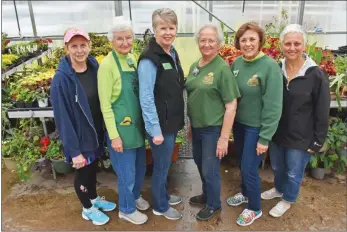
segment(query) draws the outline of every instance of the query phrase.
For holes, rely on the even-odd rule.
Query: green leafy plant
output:
[[[279,37],[280,34],[284,28],[288,23],[288,14],[287,10],[283,9],[282,8],[280,19],[276,18],[278,17],[273,16],[272,21],[271,23],[265,25],[265,34],[271,37]]]
[[[44,156],[48,159],[55,160],[61,160],[65,159],[65,157],[63,153],[62,144],[62,142],[60,140],[54,141],[51,140],[46,151],[46,155]]]
[[[322,48],[320,48],[316,47],[317,43],[318,42],[316,42],[311,45],[307,44],[306,47],[306,52],[310,58],[314,60],[317,63],[315,64],[320,64],[322,60],[323,56],[323,53]]]
[[[343,74],[347,72],[347,55],[343,55],[345,56],[337,56],[334,61],[335,66],[336,70],[337,73],[339,74]]]
[[[339,118],[331,117],[329,120],[329,124],[328,134],[324,146],[322,146],[326,148],[321,150],[323,151],[312,156],[310,163],[313,168],[319,167],[324,168],[334,168],[337,174],[344,172],[346,170],[347,162],[347,157],[343,155],[340,151],[347,145],[347,124]]]
[[[30,136],[24,131],[20,129],[14,128],[11,131],[11,136],[5,144],[2,144],[2,149],[3,149],[2,153],[4,157],[8,157],[11,158],[17,162],[17,167],[18,175],[20,180],[27,180],[30,176],[30,167],[39,159],[43,157],[37,145],[38,143],[39,137],[35,136]]]
[[[334,93],[335,97],[336,95],[336,100],[340,111],[342,110],[341,105],[341,99],[342,97],[346,97],[345,94],[347,87],[347,75],[346,73],[344,74],[340,74],[329,78],[330,82],[329,89],[330,87],[330,92]]]

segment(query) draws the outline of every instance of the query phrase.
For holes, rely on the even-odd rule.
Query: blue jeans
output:
[[[111,146],[111,142],[108,136],[107,137],[108,149],[110,153],[110,158],[113,168],[117,175],[118,179],[119,209],[122,213],[129,214],[135,212],[136,208],[135,200],[140,197],[140,192],[143,186],[144,178],[146,171],[146,162],[145,147],[136,148],[132,149],[123,149],[122,153],[114,150]]]
[[[256,150],[257,144],[259,137],[260,128],[252,127],[236,122],[235,121],[233,129],[233,133],[236,147],[236,151],[239,159],[241,172],[241,187],[243,195],[248,198],[248,209],[255,211],[260,210],[260,197],[261,193],[260,184],[260,178],[258,172],[258,168],[262,160],[263,155],[257,155]]]
[[[212,126],[214,127],[198,128],[192,128],[192,134],[193,156],[195,162],[198,168],[202,183],[202,188],[203,194],[207,200],[207,207],[214,210],[221,207],[220,195],[221,189],[220,164],[220,159],[216,156],[217,142],[220,136],[221,130],[221,126]]]
[[[152,152],[153,163],[152,184],[152,208],[156,211],[162,213],[166,212],[170,207],[168,203],[170,198],[167,191],[167,181],[168,171],[171,164],[171,159],[176,139],[177,133],[163,133],[164,140],[162,144],[156,146],[152,141],[153,138],[147,134],[147,135]]]
[[[311,156],[308,151],[287,148],[272,142],[271,141],[269,146],[270,152],[271,165],[274,173],[274,177],[275,187],[278,192],[283,193],[283,197],[282,198],[284,201],[292,203],[296,201],[304,174],[306,166],[311,158]]]

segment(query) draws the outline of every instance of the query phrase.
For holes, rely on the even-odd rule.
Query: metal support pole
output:
[[[200,4],[196,1],[194,0],[191,1],[193,2],[197,5],[202,9],[211,15],[217,20],[225,25],[225,27],[229,28],[232,32],[235,32],[235,30],[230,27],[219,18],[208,10],[206,9]]]
[[[114,1],[115,7],[115,16],[121,16],[123,15],[122,6],[122,1]]]
[[[33,33],[36,38],[37,35],[36,25],[35,22],[34,15],[31,1],[28,1],[29,11],[32,25]]]
[[[130,22],[131,20],[132,22],[132,15],[131,6],[131,2],[132,1],[128,0],[129,6]]]
[[[16,4],[15,0],[13,0],[15,12],[17,23],[19,33],[19,37],[22,37],[20,27],[18,15],[17,8],[16,9]]]
[[[299,8],[298,8],[299,10],[297,18],[297,24],[303,25],[301,24],[303,24],[303,20],[305,7],[305,1],[299,1]]]
[[[209,6],[209,10],[212,14],[213,10],[213,1],[211,0],[208,1]],[[212,16],[213,15],[209,14],[209,22],[212,22]]]
[[[245,4],[246,0],[243,0],[242,12],[242,16],[244,14],[245,6]]]

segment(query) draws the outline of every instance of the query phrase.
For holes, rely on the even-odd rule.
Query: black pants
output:
[[[94,162],[82,168],[78,169],[76,169],[76,173],[75,177],[74,184],[75,191],[82,204],[84,208],[88,209],[88,208],[92,207],[91,199],[95,199],[97,197],[96,188],[96,173],[98,162],[96,159]]]

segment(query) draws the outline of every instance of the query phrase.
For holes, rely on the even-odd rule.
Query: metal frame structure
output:
[[[27,36],[23,37],[21,33],[20,25],[16,6],[16,2],[17,1],[13,0],[15,11],[18,29],[19,33],[19,37],[10,37],[8,38],[14,41],[33,40],[39,38],[49,37],[50,38],[61,39],[63,35],[57,35],[37,36],[37,31],[33,9],[32,5],[32,1],[28,0],[29,11],[32,27],[33,32],[33,36]],[[203,10],[208,13],[209,21],[211,22],[213,18],[222,23],[229,29],[231,34],[235,33],[235,30],[228,25],[222,20],[213,13],[213,0],[208,0],[204,6],[194,0],[190,0],[195,4]],[[305,0],[299,2],[298,14],[295,22],[302,25],[305,11]],[[115,7],[115,16],[119,16],[123,15],[122,2],[120,1],[114,1]],[[343,34],[347,34],[347,31],[330,31],[326,32],[307,32],[310,34],[318,34],[328,35]],[[178,33],[178,36],[183,37],[191,37],[195,33]],[[130,20],[132,20],[131,0],[128,1]],[[244,0],[242,9],[243,13],[245,9],[245,0]],[[98,34],[108,34],[105,32],[101,33],[95,33]],[[137,36],[141,36],[143,34],[136,34]]]

